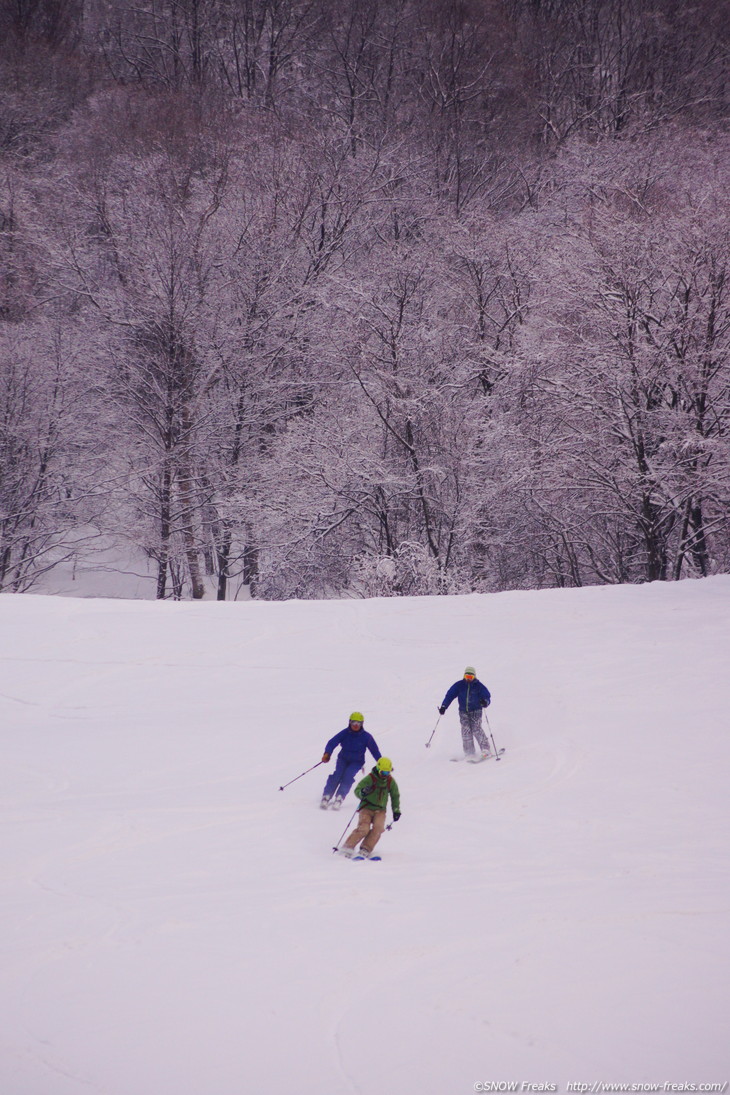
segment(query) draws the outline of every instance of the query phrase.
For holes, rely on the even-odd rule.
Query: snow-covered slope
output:
[[[226,604],[179,604],[4,596],[0,600],[3,821],[0,1012],[0,1091],[5,1095],[285,1095],[465,1095],[480,1084],[658,1083],[722,1083],[728,1078],[727,783],[730,752],[730,577],[698,582],[434,599]],[[382,838],[382,863],[349,862],[331,852],[354,808],[352,796],[340,814],[317,809],[325,766],[279,792],[279,786],[319,760],[326,741],[356,707],[395,767],[402,794],[403,819]],[[470,662],[494,693],[489,722],[505,759],[476,766],[448,763],[459,751],[458,719],[452,706],[426,750],[442,695]]]

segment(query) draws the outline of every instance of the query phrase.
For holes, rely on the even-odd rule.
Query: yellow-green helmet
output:
[[[362,713],[357,711],[355,711],[350,714],[349,718],[349,722],[355,722],[364,723],[364,717]]]
[[[393,770],[393,766],[392,762],[389,758],[385,757],[381,757],[377,762],[376,766],[379,772],[384,773],[389,773]]]

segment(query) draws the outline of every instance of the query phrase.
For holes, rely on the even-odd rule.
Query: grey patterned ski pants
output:
[[[474,739],[480,747],[480,751],[489,751],[489,743],[482,727],[482,709],[479,707],[468,712],[459,710],[459,715],[464,753],[468,756],[475,754]]]

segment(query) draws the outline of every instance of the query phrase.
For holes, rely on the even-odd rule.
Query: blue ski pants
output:
[[[358,772],[363,765],[362,761],[352,761],[344,760],[340,751],[334,770],[327,780],[323,792],[323,796],[331,797],[337,795],[343,798],[348,794],[354,782]]]

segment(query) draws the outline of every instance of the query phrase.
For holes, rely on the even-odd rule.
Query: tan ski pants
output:
[[[344,843],[344,847],[353,848],[361,841],[361,850],[370,853],[378,842],[384,830],[386,821],[386,810],[382,809],[376,810],[364,807],[359,810],[357,826]]]

